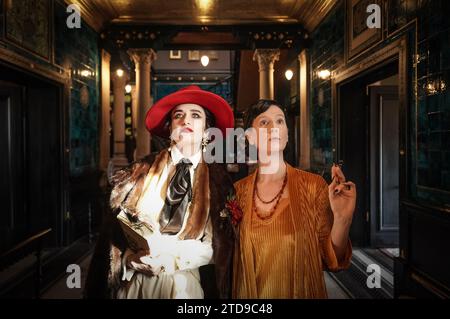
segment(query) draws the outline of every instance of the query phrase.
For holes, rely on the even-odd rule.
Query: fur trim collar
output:
[[[149,173],[154,178],[158,178],[170,159],[168,150],[166,149],[159,153],[151,164],[152,160],[148,158],[133,164],[129,167],[116,173],[113,179],[114,187],[111,193],[110,202],[111,207],[115,212],[119,209],[125,209],[127,213],[138,218],[139,213],[136,207],[138,202],[142,195],[145,179]],[[210,202],[209,175],[208,165],[202,160],[195,170],[195,178],[193,188],[193,195],[191,204],[189,207],[189,217],[183,230],[179,235],[180,239],[199,239],[202,235],[209,216]]]

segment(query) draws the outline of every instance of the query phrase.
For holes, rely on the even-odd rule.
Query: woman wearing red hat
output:
[[[208,164],[203,160],[203,149],[207,142],[206,128],[217,127],[223,132],[234,126],[233,112],[227,102],[217,95],[194,86],[190,86],[165,97],[150,108],[146,118],[146,125],[151,134],[171,139],[171,147],[134,163],[114,176],[110,204],[113,213],[106,221],[93,258],[86,286],[86,297],[139,298],[176,298],[231,297],[231,268],[234,240],[234,233],[231,216],[225,208],[228,196],[233,193],[233,184],[223,166],[216,163]],[[144,224],[153,230],[147,239],[149,251],[137,251],[130,249],[115,216],[120,213],[135,225]],[[214,271],[210,271],[209,264],[213,264]]]

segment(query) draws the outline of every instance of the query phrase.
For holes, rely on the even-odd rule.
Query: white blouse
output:
[[[211,263],[213,254],[212,243],[212,226],[209,218],[202,236],[198,239],[180,240],[178,236],[184,230],[189,214],[189,206],[184,218],[183,224],[179,233],[175,235],[160,234],[159,216],[164,204],[169,179],[175,172],[175,165],[184,157],[177,147],[172,147],[170,151],[171,159],[164,168],[160,177],[155,179],[148,175],[144,183],[143,194],[137,204],[140,218],[151,225],[154,231],[153,235],[148,240],[151,254],[140,259],[156,269],[163,266],[165,271],[156,276],[151,277],[140,273],[135,274],[135,270],[126,268],[126,258],[134,252],[127,249],[122,259],[123,280],[134,282],[119,291],[118,298],[203,298],[203,291],[200,285],[199,267]],[[192,186],[195,176],[194,172],[202,157],[201,151],[188,158],[193,164],[190,169]]]

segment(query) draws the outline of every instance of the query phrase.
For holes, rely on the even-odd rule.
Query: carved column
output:
[[[310,134],[310,106],[309,99],[310,85],[309,66],[308,59],[309,59],[307,51],[303,50],[298,56],[300,67],[299,71],[300,77],[300,135],[299,139],[300,143],[300,168],[304,170],[310,170],[310,151],[311,147]]]
[[[120,76],[113,72],[113,83],[114,105],[113,109],[114,117],[113,130],[114,128],[114,154],[113,159],[114,169],[118,168],[123,167],[128,165],[128,161],[125,154],[125,87],[128,80],[128,75],[124,72],[123,76]]]
[[[254,61],[257,61],[259,68],[259,90],[261,99],[274,99],[274,63],[279,60],[280,54],[280,49],[256,49],[253,58]]]
[[[132,109],[132,121],[133,135],[136,139],[137,133],[137,125],[138,121],[137,117],[138,111],[137,99],[138,95],[137,94],[136,85],[132,85],[131,97],[132,103],[131,101]]]
[[[131,49],[127,51],[135,65],[136,79],[136,85],[137,97],[136,101],[137,109],[136,126],[137,130],[136,139],[136,160],[143,158],[151,152],[150,145],[151,138],[145,126],[145,120],[146,114],[151,105],[150,87],[151,71],[151,64],[156,58],[156,53],[151,49]]]
[[[111,55],[103,49],[101,55],[102,60],[101,63],[101,70],[102,74],[101,79],[101,118],[100,141],[100,161],[99,165],[101,170],[105,172],[107,171],[108,165],[110,158],[110,136],[111,132],[110,121],[110,80],[111,82],[110,73],[110,67]]]

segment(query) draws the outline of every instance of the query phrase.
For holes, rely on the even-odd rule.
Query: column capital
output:
[[[274,68],[273,67],[275,61],[279,61],[280,54],[280,50],[278,49],[256,49],[253,56],[253,61],[258,61],[259,71],[269,70]]]
[[[102,48],[101,52],[103,60],[107,62],[108,63],[110,63],[111,59],[111,54],[105,50],[103,49]]]
[[[302,63],[304,61],[305,63],[308,56],[308,52],[307,49],[303,49],[298,55],[297,57],[299,62]]]
[[[149,49],[145,48],[143,49],[131,49],[127,50],[127,52],[131,59],[134,63],[135,65],[142,64],[148,64],[150,65],[156,60],[157,56],[156,52],[152,49]]]

